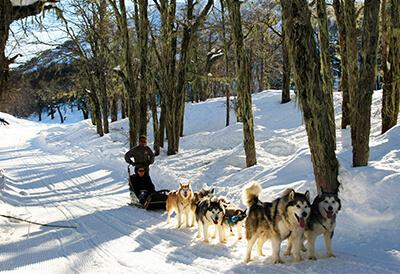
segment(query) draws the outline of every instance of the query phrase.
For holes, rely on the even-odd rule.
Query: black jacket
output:
[[[149,175],[145,175],[142,177],[141,177],[136,174],[130,177],[129,189],[130,191],[134,191],[136,196],[139,197],[141,192],[145,190],[151,193],[155,192],[155,187],[151,180],[150,176]]]

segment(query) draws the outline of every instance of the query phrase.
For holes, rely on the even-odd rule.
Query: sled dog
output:
[[[199,191],[194,192],[194,197],[192,201],[191,208],[191,222],[189,226],[192,227],[194,223],[195,219],[195,212],[196,208],[200,201],[202,199],[207,196],[212,196],[214,193],[214,188],[211,188],[207,186],[205,186]]]
[[[225,232],[228,228],[232,236],[233,232],[232,228],[235,227],[237,231],[237,239],[240,240],[242,239],[242,228],[244,220],[247,216],[246,212],[247,210],[248,209],[243,210],[236,206],[232,204],[228,204],[225,209],[224,222],[223,220],[222,226],[223,224],[224,235],[225,237]],[[226,236],[223,241],[226,242]]]
[[[180,228],[182,224],[182,214],[185,218],[185,226],[188,227],[189,225],[189,217],[191,213],[191,207],[194,197],[194,195],[190,183],[181,183],[178,189],[174,191],[169,192],[166,202],[167,218],[167,223],[170,223],[170,217],[174,211],[177,217],[177,228]]]
[[[272,243],[272,259],[273,263],[282,263],[280,256],[280,250],[281,242],[290,236],[293,244],[295,261],[301,261],[300,251],[301,247],[301,241],[305,229],[306,223],[311,211],[311,206],[309,200],[309,191],[304,194],[296,192],[290,188],[285,190],[282,196],[271,202],[261,202],[258,198],[262,190],[260,184],[256,182],[252,182],[247,185],[243,192],[243,199],[244,203],[249,209],[247,218],[245,222],[246,232],[246,238],[248,242],[245,258],[245,262],[249,262],[251,258],[251,253],[253,246],[257,240],[257,251],[261,257],[263,243],[269,238]]]
[[[307,224],[304,235],[307,240],[307,255],[308,259],[312,260],[316,260],[314,249],[315,247],[315,240],[318,235],[323,234],[324,236],[326,251],[326,255],[329,257],[334,257],[331,247],[331,240],[333,236],[336,223],[336,214],[340,211],[341,207],[341,201],[336,193],[330,193],[322,191],[314,200],[311,207],[311,213],[308,219]],[[290,254],[292,246],[290,240],[288,243],[286,254]]]
[[[223,243],[225,238],[223,229],[222,224],[224,218],[225,212],[225,204],[223,200],[215,196],[206,196],[199,202],[195,210],[195,214],[196,220],[198,224],[198,238],[200,238],[202,233],[204,242],[209,242],[209,235],[208,231],[210,226],[214,226],[216,231],[218,231],[219,239],[220,242]]]

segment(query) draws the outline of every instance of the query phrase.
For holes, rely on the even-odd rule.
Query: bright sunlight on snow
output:
[[[40,226],[6,218],[0,218],[0,271],[13,273],[233,273],[400,273],[400,204],[397,199],[400,192],[400,125],[380,136],[380,111],[382,91],[376,91],[373,99],[369,166],[352,169],[350,131],[340,129],[340,115],[336,115],[337,141],[337,156],[340,162],[340,173],[342,209],[338,214],[333,246],[336,258],[326,258],[323,238],[319,236],[316,245],[317,260],[294,263],[292,257],[281,256],[286,264],[272,265],[270,241],[264,245],[264,257],[255,256],[249,264],[244,263],[246,240],[237,241],[235,237],[229,237],[226,246],[214,240],[208,245],[196,238],[197,228],[175,229],[175,219],[167,226],[165,212],[149,211],[128,206],[129,196],[126,165],[123,157],[128,148],[128,120],[120,120],[111,124],[111,133],[100,138],[89,120],[63,125],[40,123],[15,118],[4,113],[0,114],[10,125],[0,125],[0,214],[55,225],[77,226],[77,228],[57,228]],[[157,189],[176,189],[180,182],[192,182],[194,190],[198,190],[204,185],[213,186],[218,193],[244,208],[241,198],[244,185],[256,179],[264,188],[260,199],[269,202],[289,186],[303,192],[309,189],[312,197],[317,195],[306,134],[300,113],[295,102],[280,104],[280,91],[265,91],[253,95],[257,156],[258,164],[246,169],[242,140],[242,125],[235,122],[234,112],[229,127],[225,127],[225,98],[213,99],[203,103],[187,105],[184,131],[179,154],[167,157],[165,150],[156,159],[150,172]],[[341,93],[334,93],[336,113],[340,113]],[[77,120],[69,113],[71,122]],[[154,138],[149,136],[150,145]]]

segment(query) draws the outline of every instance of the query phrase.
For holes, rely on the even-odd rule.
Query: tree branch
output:
[[[27,17],[36,15],[40,13],[45,10],[54,9],[53,5],[59,1],[57,0],[40,0],[30,5],[24,6],[13,6],[13,18],[12,16],[13,21],[23,19]],[[45,4],[49,3],[52,5],[47,5]]]

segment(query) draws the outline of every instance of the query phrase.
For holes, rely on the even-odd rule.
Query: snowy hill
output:
[[[272,265],[270,242],[264,245],[265,257],[254,256],[254,260],[248,264],[243,263],[247,240],[238,241],[232,236],[224,246],[216,242],[205,244],[196,238],[197,228],[175,230],[175,223],[166,225],[166,213],[150,212],[127,206],[128,196],[126,165],[122,157],[128,148],[127,132],[128,124],[125,119],[111,124],[111,133],[101,138],[96,135],[95,130],[88,120],[68,125],[48,125],[14,118],[5,114],[0,115],[10,122],[10,126],[0,126],[0,167],[5,178],[0,183],[0,214],[53,224],[79,225],[77,229],[64,228],[58,229],[36,226],[0,217],[0,269],[12,273],[130,273],[134,272],[155,273],[185,272],[204,273],[397,273],[400,268],[400,208],[397,197],[400,190],[400,125],[380,136],[380,117],[381,91],[373,95],[370,163],[368,167],[351,168],[351,146],[349,130],[340,130],[340,94],[335,93],[335,102],[338,146],[337,155],[341,165],[340,173],[342,209],[337,218],[337,227],[333,241],[333,250],[337,257],[326,259],[323,239],[319,236],[316,246],[317,261],[294,263],[292,257],[283,257],[286,263],[282,265]],[[303,192],[310,189],[313,198],[316,192],[306,135],[301,114],[293,102],[281,106],[279,91],[266,91],[253,96],[258,165],[245,169],[241,124],[234,123],[233,112],[231,126],[225,128],[225,110],[224,99],[213,99],[203,103],[186,105],[185,132],[178,155],[167,157],[164,150],[151,168],[151,176],[157,188],[177,189],[179,182],[191,182],[196,191],[205,184],[215,187],[217,193],[244,207],[241,198],[243,186],[254,179],[263,186],[262,200],[273,200],[288,186]]]

